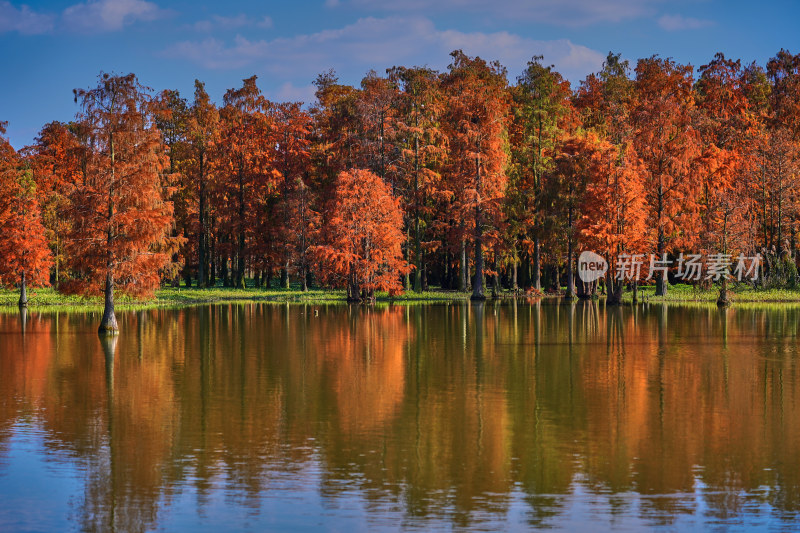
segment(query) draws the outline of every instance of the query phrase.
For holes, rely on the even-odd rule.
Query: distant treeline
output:
[[[420,67],[392,67],[383,76],[371,71],[357,87],[341,84],[332,70],[317,76],[315,103],[270,103],[257,87],[255,76],[226,92],[220,106],[213,103],[199,80],[190,101],[171,89],[158,93],[140,85],[135,76],[101,75],[95,88],[74,91],[79,110],[74,122],[45,124],[34,144],[17,152],[4,139],[0,148],[0,244],[2,280],[6,285],[54,284],[62,291],[148,294],[160,284],[244,286],[246,277],[259,286],[273,283],[347,287],[350,299],[371,298],[375,291],[424,290],[429,284],[471,292],[477,299],[500,288],[542,290],[566,286],[569,295],[594,290],[575,281],[575,260],[579,250],[597,251],[611,262],[606,284],[611,298],[623,288],[613,279],[615,257],[623,253],[668,254],[690,253],[763,254],[768,284],[795,284],[800,182],[800,56],[782,50],[763,66],[717,56],[698,69],[656,56],[629,63],[610,53],[601,69],[574,87],[537,55],[513,84],[502,65],[455,51],[446,73]],[[656,280],[660,294],[667,290],[669,273]]]

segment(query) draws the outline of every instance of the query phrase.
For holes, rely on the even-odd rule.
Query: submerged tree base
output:
[[[731,300],[726,289],[722,288],[720,291],[719,296],[716,302],[716,305],[721,308],[727,307],[731,305]]]

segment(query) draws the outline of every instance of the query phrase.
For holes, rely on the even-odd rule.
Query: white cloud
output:
[[[213,38],[198,41],[183,41],[164,51],[165,55],[190,61],[211,69],[254,67],[262,69],[272,74],[294,79],[312,79],[317,73],[332,67],[341,72],[356,70],[362,73],[372,68],[379,70],[396,65],[429,65],[442,69],[449,63],[449,51],[460,47],[469,55],[479,55],[488,60],[496,59],[509,68],[512,74],[521,71],[533,55],[544,55],[546,62],[553,63],[560,72],[570,79],[577,80],[601,67],[605,55],[567,40],[541,41],[506,32],[481,33],[452,30],[438,30],[429,19],[417,17],[389,17],[385,18],[365,18],[345,27],[308,34],[270,40],[249,40],[239,35],[231,43]]]
[[[700,29],[713,26],[714,22],[710,20],[704,20],[688,17],[684,17],[680,15],[664,15],[657,20],[660,27],[668,31],[689,30]]]
[[[168,12],[159,8],[156,4],[145,0],[87,0],[87,2],[73,5],[65,9],[62,16],[64,24],[69,30],[85,32],[112,31],[121,29],[125,26],[139,21],[151,21],[165,16]]]
[[[210,32],[214,30],[232,30],[251,26],[261,28],[271,28],[273,24],[271,17],[265,16],[260,19],[253,19],[244,14],[240,14],[232,17],[227,17],[218,15],[214,15],[209,19],[196,22],[192,26],[195,30],[203,32]]]
[[[315,100],[316,87],[310,84],[302,86],[296,86],[289,82],[285,82],[278,90],[270,92],[269,96],[272,100],[280,102],[297,102],[310,103]]]
[[[18,8],[6,1],[0,1],[0,33],[10,32],[15,31],[22,34],[40,34],[45,33],[53,29],[55,17],[51,14],[33,12],[27,5],[22,5]]]
[[[331,7],[346,6],[372,12],[378,11],[420,13],[466,13],[475,14],[494,19],[512,19],[574,27],[628,20],[655,14],[655,6],[666,0],[493,0],[489,3],[485,0],[438,0],[434,2],[427,0],[326,0],[326,6]]]

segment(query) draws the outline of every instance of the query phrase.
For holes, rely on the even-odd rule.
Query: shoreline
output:
[[[313,289],[303,293],[300,289],[259,289],[255,288],[239,289],[221,287],[209,288],[177,288],[170,287],[157,290],[154,299],[141,300],[125,297],[117,297],[116,306],[119,310],[166,307],[179,307],[233,302],[272,303],[339,304],[346,303],[344,290],[324,289]],[[718,294],[718,288],[695,290],[690,286],[675,285],[670,287],[666,297],[655,297],[653,285],[639,287],[638,304],[715,304]],[[84,310],[103,309],[102,297],[85,298],[80,296],[60,294],[50,287],[29,290],[29,309],[42,310],[46,308]],[[740,304],[800,304],[800,289],[755,289],[748,287],[729,290],[733,306]],[[392,297],[384,293],[377,296],[374,304],[417,304],[443,302],[469,302],[471,293],[440,289],[416,293],[411,291]],[[549,293],[534,295],[504,290],[495,299],[488,295],[486,301],[521,300],[548,300],[563,299],[563,294]],[[0,291],[0,308],[6,311],[17,308],[18,291],[5,289]],[[623,306],[632,305],[632,293],[628,291],[623,294]],[[598,294],[593,301],[605,302],[605,295]]]

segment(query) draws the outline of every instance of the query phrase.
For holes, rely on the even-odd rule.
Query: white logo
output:
[[[578,258],[578,271],[579,277],[583,282],[590,283],[602,278],[608,270],[608,263],[602,256],[590,251],[583,251]]]

